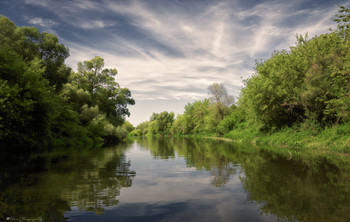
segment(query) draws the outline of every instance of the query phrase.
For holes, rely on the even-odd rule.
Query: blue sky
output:
[[[337,5],[350,6],[348,0],[244,0],[146,0],[140,1],[132,0],[0,0],[0,14],[9,18],[18,26],[34,26],[40,30],[56,34],[61,42],[70,49],[70,56],[65,63],[75,70],[77,62],[91,59],[95,56],[103,56],[107,68],[117,68],[119,73],[116,78],[122,87],[129,87],[136,102],[136,106],[130,106],[131,117],[127,119],[135,126],[141,122],[148,120],[153,112],[171,111],[182,113],[187,103],[208,97],[207,87],[214,82],[223,83],[231,94],[237,97],[242,86],[242,81],[253,74],[255,61],[269,58],[274,50],[287,49],[295,43],[295,35],[308,33],[310,37],[328,32],[328,28],[336,27],[332,20],[338,9]]]

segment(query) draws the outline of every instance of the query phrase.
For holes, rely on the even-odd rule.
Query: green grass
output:
[[[236,128],[224,136],[235,141],[243,142],[247,142],[255,144],[264,144],[282,147],[299,148],[322,152],[345,153],[350,153],[350,123],[339,125],[324,128],[324,129],[317,127],[310,126],[306,127],[302,124],[298,126],[284,128],[272,133],[263,133],[256,129],[252,128]]]

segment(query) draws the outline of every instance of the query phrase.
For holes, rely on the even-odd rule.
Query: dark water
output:
[[[44,154],[2,160],[0,171],[0,220],[9,221],[217,221],[350,221],[350,156],[332,157],[308,157],[296,150],[277,153],[271,150],[234,144],[221,141],[168,138],[143,138],[113,147],[98,149],[62,150]]]

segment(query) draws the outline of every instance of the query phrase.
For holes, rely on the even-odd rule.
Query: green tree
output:
[[[129,133],[135,129],[135,128],[129,121],[125,121],[123,125],[121,126]]]
[[[221,119],[222,120],[227,113],[230,106],[234,104],[234,98],[233,96],[228,94],[225,86],[221,83],[214,83],[209,86],[208,87],[209,94],[210,96],[209,98],[210,100],[214,105]]]
[[[334,21],[337,23],[338,23],[338,32],[344,40],[349,41],[350,39],[350,9],[348,9],[343,6],[339,6],[339,11],[338,9],[339,14],[336,14],[333,20]]]
[[[246,81],[246,87],[242,89],[239,104],[245,106],[249,113],[249,118],[253,120],[264,129],[271,130],[300,123],[310,120],[322,126],[349,121],[350,101],[349,93],[350,91],[350,79],[349,75],[350,65],[349,55],[350,46],[349,41],[343,39],[339,30],[331,33],[321,35],[308,40],[307,37],[297,36],[297,44],[288,51],[284,50],[279,52],[275,52],[270,59],[258,63],[256,67],[256,72],[250,79]]]
[[[141,135],[147,135],[149,131],[149,124],[150,122],[148,121],[146,121],[141,123],[135,128],[141,131]]]
[[[239,105],[244,106],[247,111],[248,118],[258,125],[261,125],[262,129],[272,129],[291,124],[297,121],[300,116],[303,117],[304,113],[304,109],[294,102],[296,97],[300,94],[300,88],[303,88],[304,63],[299,61],[303,58],[291,57],[289,53],[285,51],[280,52],[275,52],[270,59],[257,64],[256,69],[256,73],[249,79],[245,83],[245,87],[241,91],[241,95],[239,99]]]
[[[16,27],[12,21],[2,16],[0,18],[0,39],[1,45],[6,46],[8,50],[15,52],[21,56],[25,62],[29,62],[37,58],[42,59],[45,67],[43,77],[48,80],[50,85],[55,87],[57,90],[61,89],[62,85],[67,82],[71,69],[65,66],[64,61],[69,55],[68,48],[58,42],[57,36],[44,32],[40,33],[35,27]]]
[[[66,81],[71,70],[64,65],[64,60],[68,55],[68,49],[61,44],[59,44],[56,36],[46,33],[40,33],[37,29],[28,27],[16,27],[9,19],[0,16],[0,74],[1,96],[0,140],[6,144],[10,144],[15,147],[18,146],[30,148],[34,146],[38,147],[47,146],[51,137],[51,127],[55,119],[59,114],[57,110],[61,100],[56,92]]]
[[[43,77],[45,69],[39,59],[34,59],[26,64],[16,52],[0,49],[0,98],[0,140],[6,144],[10,144],[15,147],[19,146],[22,147],[26,146],[30,148],[40,142],[44,146],[48,141],[50,134],[50,129],[52,121],[55,116],[56,103],[59,98],[53,93],[53,89],[49,86],[49,82]]]
[[[171,130],[171,134],[176,135],[185,135],[189,133],[188,120],[185,115],[178,115],[173,123]]]
[[[206,122],[205,118],[209,115],[210,109],[210,104],[209,99],[205,99],[202,101],[196,101],[192,103],[193,104],[189,103],[185,106],[185,109],[184,114],[188,122],[188,127],[189,133],[194,134],[205,134],[206,132]]]
[[[226,115],[222,121],[221,120],[219,124],[217,127],[217,132],[221,135],[223,135],[229,132],[235,128],[241,123],[245,121],[245,116],[243,112],[242,113],[242,108],[236,107],[238,106],[233,105],[230,110],[229,114]]]
[[[119,84],[115,81],[115,77],[117,74],[117,69],[104,69],[104,59],[97,56],[91,60],[86,61],[78,63],[78,72],[73,74],[71,82],[84,92],[84,91],[89,93],[91,97],[91,101],[87,105],[92,106],[98,105],[100,111],[106,114],[107,119],[115,126],[123,125],[124,121],[124,117],[131,115],[126,105],[134,105],[135,103],[134,99],[131,98],[131,93],[129,89],[125,88],[121,88]]]
[[[167,113],[169,112],[165,111],[158,114],[159,113],[153,113],[151,117],[150,118],[150,122],[148,128],[148,130],[151,135],[155,135],[159,134],[160,135],[170,135],[173,122],[174,122],[174,114],[173,112]]]
[[[131,97],[131,92],[126,88],[121,88],[114,78],[117,73],[116,69],[104,69],[104,60],[99,57],[78,64],[78,73],[73,73],[70,68],[65,66],[64,61],[69,55],[68,48],[59,43],[57,36],[45,32],[41,33],[36,29],[31,27],[17,27],[8,19],[1,16],[0,21],[0,142],[10,147],[22,147],[29,150],[35,147],[47,147],[51,145],[85,145],[93,142],[96,144],[100,141],[112,141],[118,137],[126,136],[128,130],[120,126],[124,123],[124,117],[130,114],[126,106],[136,103]]]

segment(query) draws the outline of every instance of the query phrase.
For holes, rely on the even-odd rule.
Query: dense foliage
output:
[[[243,88],[240,99],[240,105],[244,106],[250,115],[249,117],[264,130],[277,129],[295,124],[311,121],[322,127],[348,122],[350,113],[350,49],[349,32],[348,25],[344,26],[342,22],[348,22],[348,10],[342,7],[339,12],[344,14],[337,15],[335,21],[339,23],[338,29],[332,32],[318,36],[308,40],[307,37],[297,36],[297,44],[290,48],[290,52],[285,50],[273,53],[272,57],[265,61],[258,63],[256,67],[256,72],[251,78],[247,80],[245,88]]]
[[[104,60],[98,56],[89,61],[80,62],[76,73],[64,64],[65,59],[69,56],[68,48],[59,43],[58,39],[55,35],[44,32],[40,32],[34,27],[17,27],[7,18],[1,16],[0,21],[0,143],[5,150],[20,147],[28,150],[55,145],[75,145],[105,143],[126,135],[129,131],[123,125],[125,115],[130,115],[127,106],[135,103],[128,88],[121,88],[114,78],[117,73],[116,69],[104,69]]]
[[[211,97],[202,101],[197,101],[186,105],[184,114],[177,116],[170,130],[172,135],[187,135],[191,134],[212,135],[223,135],[240,140],[258,140],[261,136],[265,137],[277,132],[281,135],[287,135],[286,137],[294,138],[293,142],[297,145],[310,142],[308,138],[313,136],[322,140],[328,145],[334,145],[334,140],[343,140],[341,144],[337,143],[338,149],[344,151],[350,151],[349,127],[350,121],[350,10],[340,6],[339,13],[333,20],[338,23],[338,29],[309,39],[307,34],[303,36],[297,36],[297,43],[288,50],[275,51],[269,59],[257,62],[254,75],[247,79],[236,104],[232,105],[232,97],[228,96],[225,87],[221,84],[215,83],[208,88]],[[143,128],[141,133],[133,131],[134,135],[155,134],[145,128],[146,124],[141,124]],[[286,139],[278,143],[291,145],[291,142]],[[325,132],[330,133],[328,141],[324,136]]]

